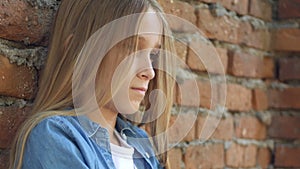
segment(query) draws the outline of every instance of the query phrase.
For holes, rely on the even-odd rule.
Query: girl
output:
[[[137,168],[168,168],[167,151],[167,139],[164,135],[157,137],[166,130],[173,98],[174,72],[171,66],[176,63],[168,53],[174,52],[173,42],[169,35],[170,31],[158,3],[154,0],[62,0],[56,16],[49,47],[48,58],[40,79],[39,87],[30,116],[18,132],[11,153],[10,169],[64,169]],[[151,137],[149,138],[145,131],[136,126],[138,115],[140,126],[145,123]],[[124,17],[128,17],[117,24],[109,24]],[[129,32],[129,37],[116,40]],[[99,30],[106,28],[107,24],[111,25],[104,32]],[[92,104],[94,95],[97,106]],[[160,50],[169,51],[163,54]],[[126,121],[125,116],[131,119]],[[100,56],[104,52],[104,57]]]

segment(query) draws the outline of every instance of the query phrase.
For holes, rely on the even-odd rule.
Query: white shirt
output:
[[[112,156],[113,161],[116,168],[117,169],[136,169],[135,164],[134,166],[133,158],[134,148],[129,145],[120,135],[117,131],[114,131],[114,133],[119,141],[121,145],[121,146],[110,143],[111,150]]]

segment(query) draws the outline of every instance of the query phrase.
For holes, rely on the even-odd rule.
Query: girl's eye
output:
[[[159,54],[160,56],[160,50],[158,49],[153,49],[150,54],[150,59],[152,63],[156,63],[158,60]]]

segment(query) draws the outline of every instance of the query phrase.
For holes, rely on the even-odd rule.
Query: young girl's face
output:
[[[125,82],[117,92],[115,96],[113,97],[114,107],[117,108],[117,111],[123,114],[130,114],[135,112],[138,110],[141,103],[144,98],[147,91],[149,83],[155,76],[153,65],[153,60],[158,57],[161,44],[162,24],[157,15],[150,9],[146,12],[152,12],[150,13],[146,13],[141,20],[141,24],[138,33],[138,50],[130,56],[126,57],[124,61],[118,66],[117,70],[122,71],[122,66],[126,66],[126,58],[133,57],[134,54],[133,64],[127,76]]]

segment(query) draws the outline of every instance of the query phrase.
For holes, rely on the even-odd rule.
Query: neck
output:
[[[97,123],[102,127],[107,129],[109,133],[110,138],[110,142],[118,145],[119,144],[114,134],[114,133],[116,122],[117,117],[118,113],[109,109],[105,108],[100,108],[101,113],[100,115],[95,113],[91,113],[87,115],[89,119]]]

